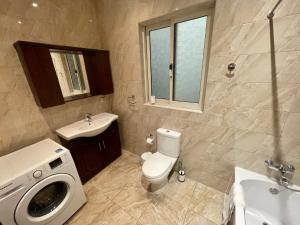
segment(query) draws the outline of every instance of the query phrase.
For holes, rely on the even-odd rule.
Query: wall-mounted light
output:
[[[91,19],[89,19],[88,22],[92,23],[94,21]]]
[[[18,19],[17,24],[22,24],[23,23],[20,19],[19,21]]]
[[[32,6],[36,8],[38,7],[38,4],[36,2],[32,2]]]

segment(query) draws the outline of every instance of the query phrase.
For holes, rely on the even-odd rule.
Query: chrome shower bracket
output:
[[[236,67],[236,64],[234,63],[229,63],[227,67],[228,71],[228,73],[226,73],[226,76],[230,78],[232,78],[234,75],[234,71]]]

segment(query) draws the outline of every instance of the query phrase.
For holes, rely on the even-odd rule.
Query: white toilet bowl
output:
[[[153,154],[143,163],[142,170],[144,176],[150,183],[154,184],[165,183],[167,180],[169,175],[177,160],[177,158],[166,156],[158,152],[157,152]]]
[[[151,152],[144,152],[141,156],[141,165],[143,165],[145,161],[151,157],[152,157],[153,153]]]

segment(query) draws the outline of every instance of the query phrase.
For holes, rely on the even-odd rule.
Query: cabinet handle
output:
[[[102,141],[103,147],[106,148],[104,141],[103,139]]]
[[[101,144],[99,140],[98,145],[100,152],[102,151]]]

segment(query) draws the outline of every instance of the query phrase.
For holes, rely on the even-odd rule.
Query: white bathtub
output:
[[[235,210],[235,224],[238,225],[287,225],[300,225],[300,193],[289,190],[279,185],[267,177],[238,167],[235,167],[235,182],[240,184],[244,194],[244,204],[237,204]],[[271,188],[275,188],[279,190],[279,194],[271,194],[269,190]],[[300,187],[294,185],[293,189],[300,189]]]

